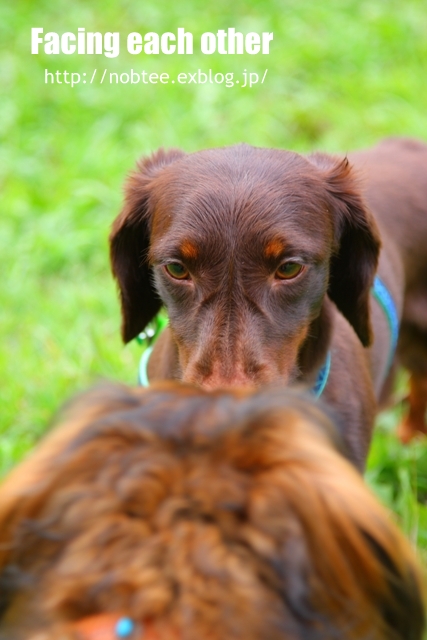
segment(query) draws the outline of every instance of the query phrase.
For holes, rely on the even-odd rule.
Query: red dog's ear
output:
[[[128,342],[141,332],[160,310],[162,302],[155,289],[150,268],[147,262],[150,237],[152,210],[150,204],[150,198],[152,183],[164,167],[186,155],[177,149],[167,150],[159,149],[155,154],[138,162],[136,171],[131,174],[125,184],[125,199],[122,211],[113,223],[110,238],[110,255],[112,271],[119,284],[122,313],[122,335],[124,342]]]
[[[329,296],[353,327],[364,346],[370,346],[372,339],[372,334],[369,309],[369,297],[377,266],[380,247],[380,238],[377,226],[362,197],[357,180],[347,158],[337,160],[323,154],[312,154],[309,159],[323,171],[329,196],[329,205],[334,217],[336,250],[330,264],[330,279],[328,291]]]

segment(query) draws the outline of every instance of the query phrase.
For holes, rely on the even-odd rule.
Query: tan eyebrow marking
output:
[[[281,240],[277,239],[274,239],[269,241],[265,247],[264,251],[267,258],[271,259],[272,258],[278,258],[284,250],[285,246]]]
[[[180,248],[180,251],[184,259],[193,260],[198,258],[199,257],[199,253],[197,248],[191,241],[187,240],[185,240],[182,244]]]

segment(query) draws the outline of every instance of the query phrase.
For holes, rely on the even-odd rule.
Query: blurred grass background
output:
[[[209,5],[192,0],[154,2],[46,1],[0,4],[0,35],[3,46],[0,56],[0,172],[2,205],[0,224],[1,283],[0,288],[0,372],[1,378],[0,473],[4,473],[37,441],[58,405],[70,395],[105,377],[135,383],[140,348],[135,343],[123,348],[119,336],[119,312],[116,290],[109,271],[107,241],[110,224],[119,210],[123,179],[138,157],[161,146],[178,146],[188,151],[245,141],[254,145],[285,147],[303,152],[315,149],[340,152],[372,144],[384,135],[411,135],[427,140],[427,7],[424,0],[327,0],[321,4],[313,0],[217,1]],[[402,449],[394,434],[401,406],[379,416],[366,477],[384,503],[394,510],[402,528],[425,556],[427,552],[427,447],[422,441]],[[87,85],[44,84],[44,69],[86,73],[89,78],[95,68],[122,73],[132,69],[170,73],[203,71],[268,73],[265,83],[249,89],[219,85]],[[43,27],[45,31],[119,31],[122,35],[120,56],[112,60],[103,56],[30,55],[30,27]],[[197,53],[200,34],[230,27],[243,31],[274,31],[274,39],[269,56],[205,56]],[[125,36],[132,31],[175,32],[181,26],[195,35],[195,53],[191,56],[131,56],[125,52]]]

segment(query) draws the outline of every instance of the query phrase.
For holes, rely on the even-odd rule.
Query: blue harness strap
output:
[[[390,293],[380,278],[376,275],[371,292],[374,297],[381,307],[386,317],[389,326],[391,338],[391,342],[387,369],[389,370],[392,364],[398,340],[399,328],[399,319],[396,306]]]
[[[315,385],[312,389],[312,393],[318,398],[322,395],[327,383],[330,371],[331,363],[331,353],[332,352],[328,351],[325,362],[321,369],[319,370],[316,381]]]
[[[398,313],[392,297],[385,285],[377,275],[374,282],[371,292],[383,310],[389,325],[391,336],[391,344],[388,362],[388,370],[391,366],[398,340],[399,322]],[[318,373],[316,381],[312,389],[312,393],[318,398],[321,396],[327,384],[330,372],[332,359],[331,352],[328,351],[325,361]],[[138,381],[141,386],[146,387],[150,386],[147,371],[148,362],[154,346],[148,346],[143,353],[140,360],[138,371]]]
[[[389,326],[391,339],[390,340],[390,348],[387,366],[387,372],[391,367],[398,341],[399,325],[399,319],[397,309],[393,299],[390,293],[385,285],[379,277],[375,276],[374,282],[371,289],[371,293],[381,307],[386,317]],[[312,391],[317,398],[321,396],[326,386],[328,380],[331,364],[331,354],[329,351],[324,364],[318,373],[317,379]]]

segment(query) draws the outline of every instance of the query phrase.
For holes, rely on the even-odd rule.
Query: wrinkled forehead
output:
[[[295,153],[277,150],[259,149],[242,145],[223,149],[207,150],[190,155],[165,168],[154,187],[155,212],[152,231],[152,239],[154,243],[167,231],[171,243],[190,241],[200,249],[207,251],[220,240],[236,245],[255,241],[267,244],[278,238],[290,245],[305,244],[306,248],[321,251],[332,242],[333,231],[331,215],[328,210],[326,188],[320,171],[306,159]]]

